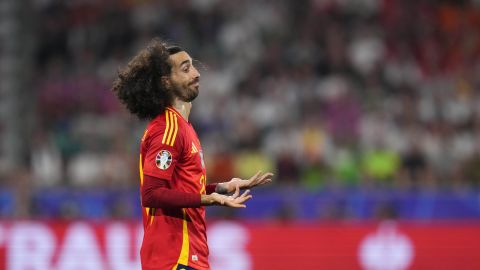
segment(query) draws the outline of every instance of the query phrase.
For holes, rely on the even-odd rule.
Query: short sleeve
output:
[[[147,143],[146,154],[143,167],[143,174],[166,180],[171,180],[173,173],[178,162],[181,158],[182,152],[183,154],[180,132],[177,133],[178,126],[175,130],[175,133],[169,131],[169,127],[165,128],[159,128],[151,133],[146,139]]]

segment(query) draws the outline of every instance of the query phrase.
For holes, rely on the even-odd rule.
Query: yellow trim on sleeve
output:
[[[169,124],[169,114],[168,110],[165,110],[165,114],[166,126],[164,134],[162,140],[162,144],[165,144],[165,141],[167,137],[167,133],[168,133],[170,127]]]
[[[140,184],[142,187],[143,183],[143,171],[142,160],[142,156],[140,153],[139,164],[139,168],[140,180]]]
[[[142,143],[145,139],[148,133],[148,129],[147,128],[144,132],[143,136],[142,137],[141,141]]]
[[[169,108],[168,107],[165,111],[166,127],[162,140],[162,144],[165,144],[170,146],[174,146],[174,145],[178,131],[178,121],[177,112]]]
[[[142,160],[142,156],[140,153],[139,164],[140,181],[140,186],[144,185],[143,184],[144,177],[143,176],[143,171]],[[146,207],[145,206],[146,215],[148,216],[150,211],[150,208]],[[153,221],[153,218],[151,218],[150,223],[150,225]]]
[[[169,120],[171,124],[171,126],[168,132],[168,136],[166,142],[167,145],[172,145],[170,144],[173,131],[175,129],[176,125],[175,121],[174,120],[173,113],[169,111],[168,114],[169,112]]]
[[[178,129],[178,124],[177,115],[175,114],[173,114],[174,118],[174,124],[175,122],[174,126],[174,128],[175,126],[174,131],[172,139],[170,146],[173,146],[175,141]]]
[[[150,219],[149,224],[151,225],[153,223],[155,216],[156,208],[151,208]]]

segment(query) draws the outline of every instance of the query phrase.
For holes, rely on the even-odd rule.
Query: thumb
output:
[[[235,191],[233,195],[232,194],[232,198],[237,198],[239,196],[240,192],[240,190],[239,185],[235,185]]]

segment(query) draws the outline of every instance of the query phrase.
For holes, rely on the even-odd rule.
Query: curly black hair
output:
[[[170,46],[158,38],[154,38],[145,49],[141,50],[125,67],[118,72],[118,77],[113,83],[112,90],[129,111],[140,119],[152,119],[164,112],[165,108],[172,104],[173,94],[163,85],[161,77],[171,75],[171,66],[168,60],[169,56],[184,50],[177,46]]]

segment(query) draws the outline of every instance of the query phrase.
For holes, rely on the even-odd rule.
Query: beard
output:
[[[173,90],[174,94],[181,100],[185,102],[191,102],[198,96],[199,92],[198,87],[194,87],[193,84],[196,82],[192,82],[185,86],[178,85],[174,85]]]

